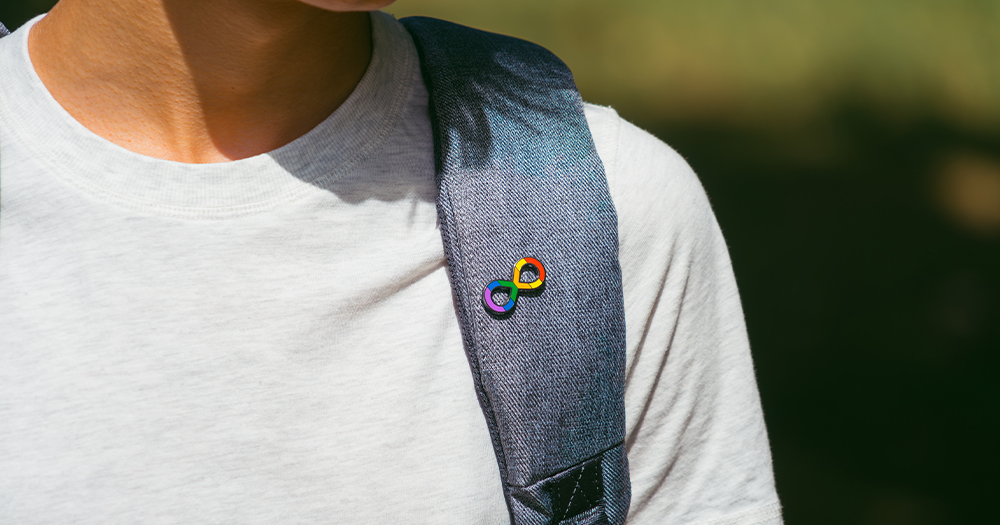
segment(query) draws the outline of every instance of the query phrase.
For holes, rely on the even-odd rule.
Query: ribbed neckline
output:
[[[5,80],[0,87],[0,115],[4,115],[4,126],[35,159],[45,164],[53,173],[80,190],[138,211],[192,219],[216,219],[237,217],[262,211],[302,194],[313,186],[327,186],[376,151],[397,126],[419,68],[416,50],[408,32],[389,15],[377,12],[372,13],[373,54],[365,75],[343,105],[312,130],[287,145],[267,153],[237,161],[209,164],[189,164],[153,158],[129,151],[91,132],[69,115],[49,93],[32,66],[27,47],[27,32],[42,17],[37,17],[3,40],[0,53]]]

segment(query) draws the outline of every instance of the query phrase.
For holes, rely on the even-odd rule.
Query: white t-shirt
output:
[[[427,95],[413,44],[404,28],[387,15],[373,15],[374,53],[368,71],[351,97],[317,128],[279,150],[236,162],[191,165],[145,157],[110,143],[81,126],[53,100],[31,66],[26,44],[29,24],[0,42],[0,206],[0,523],[373,523],[498,524],[508,522],[497,465],[461,341],[436,217],[433,152]],[[771,462],[738,294],[723,238],[699,181],[682,158],[655,138],[622,120],[611,109],[587,105],[586,112],[618,212],[627,330],[627,443],[632,485],[631,524],[775,524],[781,521]]]

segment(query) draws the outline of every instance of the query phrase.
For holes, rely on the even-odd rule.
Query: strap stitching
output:
[[[569,512],[569,510],[572,506],[573,500],[575,499],[575,495],[582,479],[583,474],[588,466],[584,466],[580,471],[577,478],[574,488],[569,501],[566,506],[563,512],[564,516]]]

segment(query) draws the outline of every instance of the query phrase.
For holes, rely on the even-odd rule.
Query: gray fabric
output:
[[[554,494],[581,489],[573,483],[586,461],[601,461],[603,491],[587,523],[623,523],[629,506],[630,490],[624,447],[625,326],[618,252],[617,219],[600,158],[597,154],[570,71],[555,56],[534,44],[423,17],[401,20],[414,37],[430,96],[435,135],[439,217],[465,344],[482,406],[492,435],[514,524],[544,524],[574,517],[594,507],[573,511],[554,505]],[[521,300],[511,316],[498,320],[480,304],[484,286],[497,279],[508,279],[516,262],[525,257],[536,257],[546,268],[545,292]]]
[[[1,38],[10,34],[6,27],[1,23],[0,24],[0,38]],[[2,155],[2,151],[0,151],[0,155]]]

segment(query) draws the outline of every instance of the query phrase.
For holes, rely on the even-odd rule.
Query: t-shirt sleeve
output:
[[[611,193],[617,210],[627,329],[626,442],[633,491],[628,524],[752,525],[781,523],[780,507],[774,484],[769,446],[737,287],[725,242],[700,181],[682,157],[655,137],[621,119],[612,109],[587,105],[587,116],[601,157],[605,164]]]

